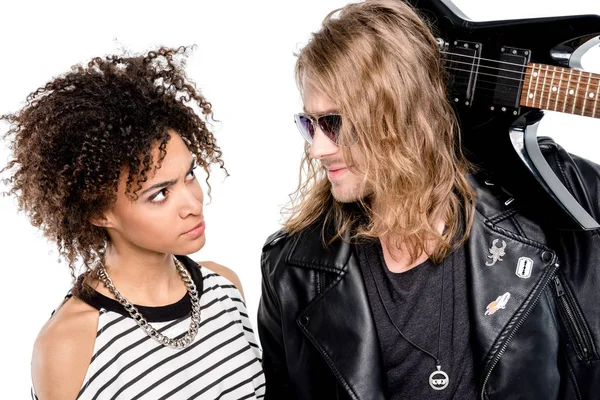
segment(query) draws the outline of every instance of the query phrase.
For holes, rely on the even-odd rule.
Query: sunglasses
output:
[[[342,118],[340,114],[332,113],[323,114],[315,118],[315,117],[305,113],[294,114],[294,120],[297,127],[304,139],[310,144],[312,144],[315,134],[317,126],[318,126],[326,137],[334,143],[339,145],[338,141],[342,123]]]

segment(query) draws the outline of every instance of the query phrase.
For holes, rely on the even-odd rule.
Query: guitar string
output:
[[[576,100],[583,100],[587,99],[589,102],[589,107],[587,104],[584,109],[583,105],[578,105],[576,101],[574,105],[578,110],[580,109],[584,110],[592,106],[598,97],[590,98],[583,95],[572,95],[568,98],[566,97],[562,100],[551,99],[548,96],[548,100],[541,100],[537,98],[531,99],[527,99],[527,101],[536,102],[540,103],[544,101],[548,104],[552,103],[563,106],[567,103],[571,103],[568,100],[572,98]],[[476,90],[481,91],[492,92],[498,94],[509,94],[511,95],[518,94],[513,91],[505,90],[499,90],[494,88],[482,86],[478,86]],[[552,94],[550,90],[546,91],[538,91],[539,95],[546,95],[550,96]],[[489,84],[496,85],[496,82],[478,80],[478,84],[481,83],[485,83]],[[493,96],[485,96],[488,98],[493,98]],[[600,112],[600,107],[598,107],[598,112]],[[515,90],[519,87],[514,86]],[[510,85],[504,84],[505,87]],[[560,94],[556,91],[557,96]],[[536,107],[532,105],[532,107],[537,108],[541,107]],[[519,95],[519,99],[522,97]],[[454,81],[460,83],[462,82]]]
[[[570,78],[565,78],[555,77],[554,80],[556,82],[570,82],[570,84],[576,84],[577,82],[571,79],[580,77],[589,80],[590,86],[594,84],[596,88],[600,87],[600,74],[596,74],[588,72],[584,72],[590,75],[583,75],[583,73],[576,75],[571,74]],[[521,82],[525,82],[526,79],[522,79],[505,76],[500,76],[483,72],[475,72],[470,69],[461,68],[455,67],[445,67],[449,69],[453,69],[458,71],[471,73],[475,73],[479,75],[484,75],[498,77],[504,79],[516,81]],[[510,71],[510,72],[521,75],[528,76],[532,76],[535,71],[529,72]],[[496,68],[489,66],[482,66],[490,70],[505,71],[508,71],[504,69]],[[593,83],[592,79],[599,79],[598,83]],[[552,78],[545,77],[547,80]],[[566,69],[568,71],[572,71],[574,70]],[[582,84],[587,85],[587,82]],[[546,69],[544,72],[548,72]]]
[[[585,87],[585,91],[581,90],[577,90],[577,93],[569,94],[570,97],[565,96],[566,90],[561,95],[560,90],[554,90],[549,86],[545,84],[542,84],[542,88],[538,89],[534,88],[536,93],[540,96],[551,96],[553,92],[557,97],[561,96],[566,99],[571,98],[578,100],[587,100],[591,102],[597,102],[598,96],[589,97],[590,89],[592,89],[592,95],[598,87],[597,85],[595,89],[591,83],[580,82],[579,85]],[[477,83],[485,83],[497,86],[502,86],[516,89],[517,91],[521,88],[517,84],[503,83],[478,78]],[[479,88],[477,89],[492,90],[504,94],[515,94],[511,90],[487,88]],[[467,84],[471,81],[467,78],[459,78],[452,81],[452,82],[459,83],[463,82]],[[479,72],[478,75],[482,75],[496,77],[496,75],[488,74]],[[469,72],[469,71],[456,68],[448,67],[448,69]],[[512,80],[510,78],[504,77],[498,77],[500,79]],[[557,79],[553,79],[549,83],[554,83]],[[513,81],[524,82],[520,80],[512,79]],[[572,85],[569,85],[567,89],[572,89]],[[524,90],[520,90],[521,94]],[[534,97],[531,101],[535,101]]]
[[[547,67],[560,68],[566,71],[568,71],[572,78],[573,72],[576,72],[575,77],[580,77],[592,79],[600,79],[600,74],[561,67],[557,67],[544,64],[538,64],[538,65]],[[452,55],[460,57],[488,61],[498,64],[504,64],[518,66],[522,68],[528,68],[529,64],[525,65],[478,57],[448,52],[441,52],[448,55]],[[531,75],[536,71],[530,72],[509,70],[504,68],[495,67],[490,65],[481,64],[477,64],[477,68],[486,68],[492,70],[508,72],[521,75]],[[475,65],[468,62],[444,58],[445,61],[471,65]],[[559,82],[564,81],[569,81],[569,78],[556,78],[555,80]],[[501,77],[505,79],[517,80],[523,83],[523,80],[517,78]],[[467,72],[474,72],[468,69],[458,69],[456,70]],[[548,68],[544,69],[540,68],[540,71],[549,72]],[[600,87],[600,83],[595,85]],[[583,74],[589,74],[586,76]]]
[[[546,80],[550,80],[552,82],[561,83],[566,81],[573,85],[577,84],[577,81],[573,80],[573,78],[583,78],[584,82],[579,81],[579,83],[593,89],[600,87],[600,74],[587,73],[590,75],[585,75],[581,74],[577,75],[573,75],[569,78],[551,77],[549,73],[545,76]],[[458,71],[472,73],[479,75],[484,75],[496,77],[503,79],[521,82],[525,82],[525,79],[513,78],[514,77],[496,75],[483,72],[476,72],[472,70],[458,67],[453,67],[447,66],[446,68]],[[533,74],[529,72],[509,71],[519,75],[531,76]],[[494,68],[489,66],[482,66],[486,69],[504,71],[506,70]],[[593,83],[595,79],[599,83]],[[587,83],[584,81],[587,77]],[[545,70],[546,73],[551,71]]]
[[[462,64],[473,66],[475,66],[479,68],[483,68],[494,69],[500,71],[504,71],[517,74],[521,74],[525,72],[524,71],[527,67],[526,65],[522,66],[524,70],[522,71],[511,70],[503,68],[498,68],[491,66],[490,66],[483,64],[473,64],[472,62],[464,61],[459,61],[452,59],[444,59],[446,60],[453,63]]]
[[[514,91],[520,89],[518,85],[503,84],[491,81],[483,80],[477,80],[477,90],[481,90],[494,91],[500,94],[518,94]],[[545,90],[538,90],[537,93],[539,95],[549,96],[553,94],[563,97],[564,93],[560,95],[559,91]],[[572,94],[568,98],[582,99],[587,99],[593,101],[598,97],[589,97],[582,94]],[[469,81],[468,79],[457,79],[452,81],[453,84],[459,84],[468,85]],[[509,89],[513,89],[515,90],[499,89],[498,90],[497,86],[503,86]],[[488,86],[482,85],[479,84],[488,84]],[[521,92],[522,95],[522,89]]]
[[[569,103],[561,102],[555,103],[554,99],[546,101],[539,101],[535,104],[528,105],[521,103],[517,106],[522,106],[550,111],[554,111],[563,113],[579,115],[593,117],[595,118],[600,112],[600,107],[597,107],[595,111],[593,111],[591,106],[593,103],[589,106],[584,107],[581,105]],[[493,100],[492,96],[485,96],[484,99],[489,100]],[[512,106],[508,106],[508,108],[512,109],[517,107]],[[496,106],[495,108],[500,108],[500,106]],[[478,100],[481,101],[481,96]]]
[[[455,53],[446,51],[439,51],[443,54],[453,55],[463,57],[469,58],[476,59],[480,61],[491,61],[496,63],[509,65],[518,66],[522,66],[522,64],[518,63],[514,63],[510,62],[497,60],[486,58],[468,55],[466,54]]]
[[[526,104],[519,102],[518,106],[527,106],[527,102],[532,102],[531,107],[548,110],[559,111],[559,107],[563,107],[561,112],[567,112],[566,107],[572,107],[569,113],[573,114],[581,112],[582,114],[588,110],[588,108],[593,108],[589,116],[596,117],[597,112],[600,112],[600,107],[596,107],[597,103],[597,97],[589,98],[584,95],[573,95],[570,97],[576,100],[571,103],[569,98],[560,99],[556,97],[552,100],[550,91],[540,91],[540,95],[548,95],[547,99],[542,99],[536,98],[532,99],[528,98],[524,99]],[[479,84],[490,84],[493,86],[501,85],[519,89],[517,85],[499,84],[496,82],[478,79],[478,84],[477,91],[485,100],[493,100],[494,94],[504,94],[515,95],[515,91],[503,90],[499,90],[495,88],[482,86]],[[468,83],[469,79],[453,80],[454,83],[461,83],[461,81]],[[588,100],[589,104],[584,105],[579,102],[583,100]],[[550,103],[554,104],[554,108],[550,107]],[[546,102],[546,108],[541,104]],[[532,103],[538,102],[537,106]],[[520,102],[522,95],[519,95]],[[557,96],[560,94],[557,91]],[[481,93],[483,91],[488,93]],[[448,93],[451,95],[454,93]]]
[[[513,95],[517,94],[522,97],[523,91],[524,90],[517,85],[504,84],[492,81],[479,79],[477,82],[477,90],[493,91],[499,94],[506,94]],[[550,88],[544,90],[540,89],[536,91],[536,97],[532,98],[528,98],[532,101],[540,101],[539,97],[552,97],[553,93],[555,97],[562,98],[561,104],[569,99],[582,100],[580,101],[587,100],[590,102],[597,102],[598,96],[590,97],[581,91],[576,94],[570,94],[567,96],[559,91],[554,91]],[[452,83],[459,84],[468,85],[470,79],[462,78],[452,81]],[[493,86],[493,87],[480,86],[483,84],[487,84]],[[504,86],[504,89],[498,89],[497,86]],[[516,90],[520,93],[515,93]]]
[[[517,78],[513,78],[491,74],[483,72],[477,72],[476,74],[479,76],[489,76],[496,77],[500,79],[505,79],[511,81],[520,82],[524,82],[527,80],[522,80]],[[473,71],[466,69],[459,68],[453,67],[446,67],[446,69],[449,69],[464,72],[468,72],[473,73]],[[591,79],[589,84],[580,81],[579,84],[581,86],[586,86],[593,89]],[[551,78],[546,78],[547,81],[551,81],[555,82],[560,81],[560,79],[556,79],[552,80]],[[570,83],[576,85],[578,82],[571,80]],[[600,86],[596,85],[596,89]],[[534,82],[531,79],[530,82]],[[546,86],[545,84],[542,86]],[[566,79],[561,80],[563,81]],[[588,77],[583,77],[586,78]]]

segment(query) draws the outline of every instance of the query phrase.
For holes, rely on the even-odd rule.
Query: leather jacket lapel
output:
[[[556,256],[551,250],[542,244],[517,235],[493,224],[477,212],[466,250],[470,296],[471,330],[478,333],[473,335],[474,353],[476,365],[486,366],[486,370],[494,367],[488,363],[502,355],[504,344],[508,341],[536,303],[542,290],[556,270]]]
[[[291,251],[288,260],[290,264],[331,272],[336,271],[339,275],[329,287],[312,301],[297,318],[297,325],[319,351],[332,370],[338,381],[352,399],[384,399],[383,376],[381,368],[381,358],[376,331],[358,261],[352,250],[352,245],[345,241],[340,240],[316,256],[314,243],[310,253],[304,252],[297,246]],[[306,259],[308,253],[311,260]]]

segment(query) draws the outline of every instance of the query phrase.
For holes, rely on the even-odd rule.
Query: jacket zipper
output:
[[[584,361],[588,361],[598,357],[596,349],[593,340],[585,322],[582,314],[572,294],[567,286],[563,284],[559,273],[554,277],[555,289],[558,301],[558,306],[559,314],[566,327],[569,338],[574,347],[575,352],[579,360]]]
[[[535,296],[533,300],[529,305],[529,307],[525,310],[520,319],[515,325],[512,331],[498,352],[494,356],[490,363],[488,363],[487,371],[484,374],[484,378],[481,390],[481,399],[485,400],[485,388],[493,369],[499,361],[501,357],[507,349],[508,345],[516,333],[527,318],[537,303],[539,298],[559,267],[559,263],[556,262],[553,268],[546,273],[538,290],[534,295]]]

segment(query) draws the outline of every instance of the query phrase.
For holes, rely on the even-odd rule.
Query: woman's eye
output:
[[[195,174],[194,170],[195,170],[197,166],[194,166],[190,171],[186,177],[186,180],[191,181],[195,179]]]
[[[154,195],[150,198],[150,201],[154,203],[160,203],[166,200],[168,191],[168,189],[164,188],[166,189],[163,189],[156,194]]]

